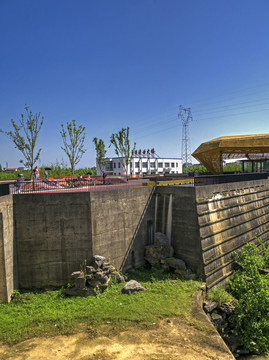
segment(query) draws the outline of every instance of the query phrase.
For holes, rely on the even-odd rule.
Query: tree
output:
[[[22,113],[18,125],[12,118],[11,121],[13,127],[13,131],[4,131],[0,129],[0,131],[6,134],[13,142],[18,150],[20,150],[24,157],[24,160],[19,160],[25,167],[29,167],[32,172],[34,164],[40,159],[41,148],[35,153],[35,149],[37,142],[37,138],[40,130],[43,124],[44,117],[40,118],[40,113],[33,114],[27,105],[25,105],[25,109],[27,116],[27,120]]]
[[[136,146],[136,142],[131,150],[129,138],[129,127],[126,128],[122,128],[118,133],[114,134],[114,132],[111,136],[110,141],[110,146],[113,145],[115,150],[115,152],[119,159],[122,165],[127,177],[127,170],[133,155]]]
[[[105,170],[104,168],[106,164],[106,153],[105,144],[103,140],[96,137],[93,138],[94,145],[95,143],[96,157],[97,163],[102,173],[104,174]]]
[[[63,124],[61,124],[62,130],[60,131],[63,141],[63,146],[61,147],[68,157],[70,162],[71,170],[71,175],[74,176],[74,169],[81,159],[86,150],[84,149],[85,131],[85,127],[81,125],[77,126],[76,124],[76,120],[72,120],[72,122],[67,122],[67,132],[65,129]]]

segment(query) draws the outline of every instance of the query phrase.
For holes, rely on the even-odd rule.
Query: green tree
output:
[[[94,136],[93,141],[95,145],[96,155],[96,160],[99,167],[103,174],[104,174],[105,170],[106,160],[106,153],[105,144],[103,140],[96,137],[95,138]]]
[[[74,169],[81,159],[86,150],[84,149],[85,133],[85,127],[81,125],[77,126],[75,120],[72,120],[72,122],[67,122],[66,129],[63,124],[61,124],[62,130],[60,131],[63,141],[63,146],[61,147],[68,157],[70,163],[71,169],[71,176],[75,175],[74,174]]]
[[[117,133],[111,135],[110,140],[110,146],[113,145],[114,147],[115,152],[119,159],[124,169],[126,175],[127,177],[127,170],[131,160],[133,156],[136,145],[136,143],[135,142],[132,149],[131,149],[129,137],[129,127],[125,128],[123,128]]]
[[[15,146],[24,156],[24,160],[19,160],[25,167],[29,167],[32,172],[34,164],[40,159],[41,148],[35,152],[37,141],[38,135],[43,124],[44,117],[40,118],[40,113],[33,114],[27,105],[25,105],[25,109],[27,116],[25,120],[23,113],[17,125],[12,118],[11,121],[13,127],[13,131],[4,131],[0,129],[0,131],[6,134],[13,142]]]

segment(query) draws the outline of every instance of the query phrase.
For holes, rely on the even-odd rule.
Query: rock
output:
[[[224,323],[224,320],[221,315],[217,314],[213,314],[211,317],[211,319],[214,325],[217,329],[217,330],[221,330],[222,327]]]
[[[101,284],[100,280],[95,279],[91,279],[89,280],[88,280],[86,285],[89,287],[95,288],[99,286]]]
[[[184,261],[180,259],[176,258],[172,258],[174,259],[170,259],[166,260],[166,264],[173,268],[177,270],[186,270],[186,266]]]
[[[118,283],[126,281],[126,277],[125,277],[118,272],[114,272],[116,273],[113,273],[113,276],[116,278],[117,282],[120,282]]]
[[[86,278],[84,276],[80,276],[81,277],[77,277],[75,280],[75,288],[80,289],[84,289],[86,285]]]
[[[104,273],[105,272],[99,271],[97,271],[94,276],[94,279],[101,281],[99,282],[106,282],[108,278]],[[105,278],[105,281],[104,280]]]
[[[97,256],[94,256],[92,261],[91,264],[95,269],[97,268],[101,268],[103,265],[105,261],[105,257],[99,255],[95,255]]]
[[[97,270],[92,266],[86,266],[86,273],[89,274],[95,273]]]
[[[219,305],[219,309],[227,315],[231,315],[235,308],[235,306],[231,303],[226,303],[222,304],[220,307]]]
[[[76,271],[72,273],[71,276],[72,278],[76,278],[80,276],[81,274],[81,272],[80,271]]]
[[[218,305],[217,302],[211,301],[206,300],[205,302],[204,300],[204,310],[208,313],[212,312],[213,310],[217,308]]]
[[[90,288],[78,289],[80,288],[69,288],[65,289],[65,294],[69,296],[77,296],[84,297],[92,295],[97,295],[97,292]]]
[[[134,280],[131,280],[127,283],[126,283],[122,290],[123,295],[124,294],[127,294],[135,292],[146,291],[146,287],[145,289],[141,284]]]

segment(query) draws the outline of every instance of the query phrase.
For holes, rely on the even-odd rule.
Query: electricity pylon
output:
[[[190,141],[189,128],[188,126],[190,121],[192,121],[191,109],[189,108],[185,108],[181,105],[180,104],[178,117],[180,117],[181,118],[183,127],[182,132],[182,149],[181,154],[183,166],[187,167],[188,165],[192,164],[191,155],[191,148]],[[185,118],[185,115],[187,115],[187,118]]]

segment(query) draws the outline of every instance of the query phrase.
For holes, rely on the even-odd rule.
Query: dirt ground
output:
[[[51,338],[34,338],[9,347],[1,343],[0,350],[0,360],[61,360],[65,359],[82,360],[95,359],[118,360],[167,360],[232,360],[234,358],[225,345],[214,328],[199,307],[200,306],[194,306],[193,315],[191,322],[181,317],[176,317],[162,320],[159,324],[153,324],[146,329],[142,329],[136,327],[117,333],[114,332],[110,324],[108,324],[102,328],[101,334],[93,339],[85,330],[71,336],[58,336]]]

